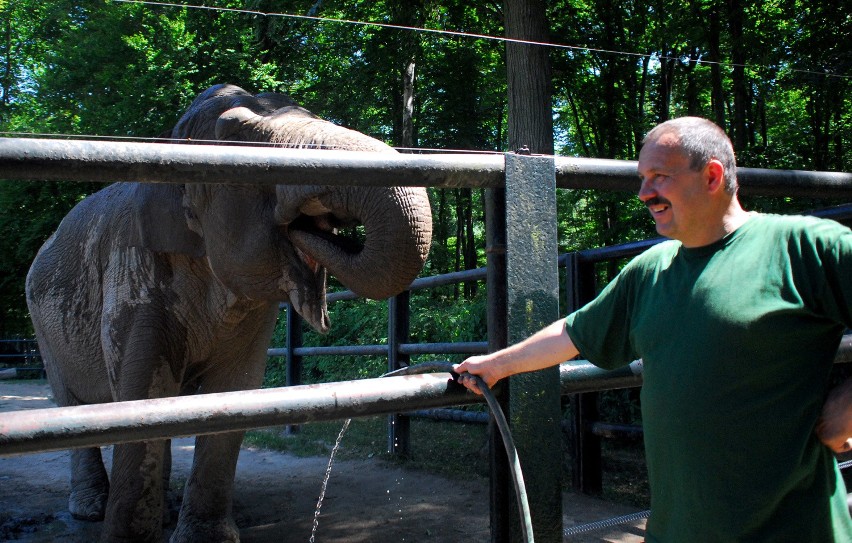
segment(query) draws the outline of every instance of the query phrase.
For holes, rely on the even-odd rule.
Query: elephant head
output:
[[[431,212],[424,188],[354,186],[350,187],[307,186],[281,184],[273,187],[248,184],[190,184],[168,188],[173,192],[172,209],[160,212],[137,230],[147,246],[205,257],[216,279],[236,295],[251,299],[288,301],[317,330],[325,333],[330,325],[325,301],[326,269],[356,294],[375,299],[387,298],[405,289],[421,271],[431,242]],[[236,86],[218,85],[199,95],[172,131],[173,141],[263,142],[282,147],[394,152],[392,148],[377,140],[316,117],[282,94],[251,95]],[[363,242],[339,235],[339,229],[359,224],[364,226]],[[169,223],[165,216],[178,217],[180,224]],[[139,191],[154,190],[143,184]]]

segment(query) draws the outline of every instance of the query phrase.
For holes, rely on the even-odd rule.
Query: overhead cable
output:
[[[508,37],[457,31],[425,28],[387,23],[324,17],[312,15],[304,15],[281,13],[235,8],[187,4],[149,0],[110,0],[118,3],[137,4],[164,7],[175,7],[235,13],[267,17],[276,17],[376,27],[451,36],[546,47],[579,51],[665,60],[680,60],[683,57],[632,52],[529,40]],[[852,78],[852,75],[837,74],[826,71],[807,70],[789,67],[790,72],[839,78]],[[691,62],[702,64],[755,69],[752,65],[714,61],[699,59]]]

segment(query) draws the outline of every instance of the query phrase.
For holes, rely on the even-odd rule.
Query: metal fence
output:
[[[402,155],[220,146],[11,139],[0,140],[0,178],[16,180],[121,181],[209,183],[316,184],[336,186],[354,184],[486,188],[487,233],[488,350],[512,344],[558,316],[555,188],[589,188],[636,191],[636,162],[577,158],[504,155]],[[241,392],[7,413],[0,422],[0,455],[234,430],[372,414],[402,412],[421,407],[456,405],[480,400],[448,381],[446,373],[262,390],[248,394]],[[611,379],[605,388],[636,381],[633,371],[609,373],[581,364],[567,364],[560,368],[510,378],[501,394],[527,476],[528,499],[539,541],[561,541],[560,436],[558,425],[560,396],[568,390],[573,393],[596,389],[603,380]],[[740,169],[742,193],[852,199],[852,174]],[[496,436],[491,447],[491,500],[492,538],[505,540],[518,533],[507,466]],[[408,344],[404,333],[391,340],[386,352],[394,365],[419,348]],[[392,326],[405,331],[404,312],[391,309]],[[404,307],[406,299],[398,298],[390,303]],[[305,356],[293,348],[292,355]],[[142,412],[145,424],[138,423]]]
[[[36,340],[31,338],[0,339],[0,378],[19,378],[23,379],[44,378],[45,374],[43,365]]]

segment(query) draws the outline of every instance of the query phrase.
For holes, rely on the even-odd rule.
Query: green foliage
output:
[[[415,292],[410,303],[411,335],[409,343],[483,342],[486,335],[486,312],[484,291],[465,303],[457,303],[451,293],[442,293],[437,289],[431,292]],[[303,342],[305,347],[316,347],[358,345],[387,345],[388,325],[387,301],[360,300],[340,301],[330,305],[329,310],[332,326],[329,335],[322,335],[305,328]],[[387,356],[323,356],[304,357],[302,382],[307,384],[378,377],[388,371]],[[282,386],[286,384],[285,362],[283,358],[275,357],[269,360],[266,373],[265,386]],[[272,340],[272,347],[284,347],[286,340],[286,314],[282,312]],[[464,358],[460,355],[421,355],[412,358],[412,364],[432,360],[447,360],[458,363]]]

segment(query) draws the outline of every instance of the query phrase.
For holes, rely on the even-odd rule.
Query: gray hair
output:
[[[648,142],[653,142],[666,134],[672,134],[677,137],[680,147],[690,160],[690,168],[696,171],[703,169],[710,160],[715,159],[721,162],[724,168],[724,176],[725,190],[731,194],[735,194],[738,189],[735,155],[731,141],[725,132],[718,126],[709,120],[698,117],[682,117],[663,122],[651,130],[642,141],[643,145]]]

